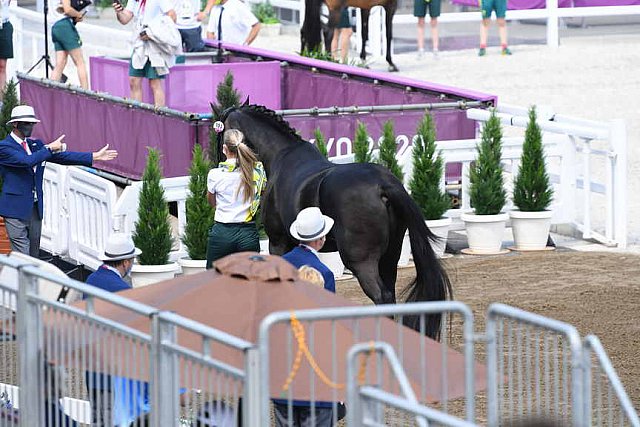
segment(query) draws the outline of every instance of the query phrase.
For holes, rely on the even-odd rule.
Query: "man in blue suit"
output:
[[[292,237],[300,242],[298,246],[282,257],[298,268],[307,265],[319,271],[324,279],[324,288],[329,291],[335,293],[335,279],[331,270],[321,262],[318,256],[318,251],[325,245],[326,237],[334,223],[333,219],[321,213],[319,207],[309,207],[300,211],[289,229]],[[276,399],[274,403],[275,413],[275,423],[277,427],[291,426],[296,427],[310,426],[312,417],[310,402],[296,400],[292,401],[292,421],[288,416],[288,400]],[[331,427],[333,423],[333,402],[315,402],[315,427]],[[337,419],[341,418],[339,409]]]
[[[93,372],[85,372],[85,378],[91,405],[92,425],[128,425],[139,416],[148,411],[148,385],[140,381],[136,381],[121,377]],[[136,248],[129,234],[117,233],[110,236],[106,244],[104,253],[101,258],[103,264],[93,273],[88,277],[86,283],[110,292],[117,292],[131,288],[130,284],[123,279],[129,275],[136,256],[140,255],[140,249]]]
[[[39,254],[42,218],[43,214],[43,187],[44,165],[45,161],[66,165],[78,165],[91,166],[94,160],[108,161],[117,157],[117,151],[108,149],[107,145],[95,153],[73,152],[65,152],[64,135],[46,145],[40,140],[30,139],[35,124],[40,122],[36,117],[32,107],[25,105],[19,105],[12,110],[11,120],[7,123],[12,125],[13,130],[4,140],[0,141],[0,175],[3,181],[3,186],[0,195],[0,216],[4,217],[12,250],[37,258]]]
[[[299,212],[296,219],[292,224],[290,228],[290,234],[301,243],[290,252],[286,253],[283,257],[297,268],[306,265],[313,267],[323,275],[325,289],[331,292],[335,293],[335,279],[331,270],[321,262],[318,256],[318,252],[325,245],[326,237],[334,223],[333,219],[325,215],[323,215],[318,207],[308,207]]]

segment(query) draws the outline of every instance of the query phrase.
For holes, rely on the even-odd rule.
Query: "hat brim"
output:
[[[103,253],[102,257],[99,259],[102,261],[117,261],[129,259],[139,256],[142,252],[140,249],[136,248],[135,249],[133,254],[126,254],[113,257],[110,257],[105,254],[107,253]]]
[[[33,118],[27,117],[23,118],[18,118],[9,120],[6,124],[8,125],[9,124],[17,122],[39,123],[41,121],[34,117]]]
[[[293,238],[299,241],[306,242],[310,242],[321,238],[325,236],[329,233],[332,228],[334,224],[334,220],[330,217],[325,215],[322,215],[324,219],[324,225],[323,229],[312,237],[311,238],[307,237],[303,237],[299,235],[296,229],[296,223],[295,221],[291,224],[290,229],[290,233]]]

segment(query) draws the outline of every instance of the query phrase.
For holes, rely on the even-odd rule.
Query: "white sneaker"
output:
[[[439,49],[438,51],[437,49],[432,51],[433,59],[439,59]]]
[[[419,59],[423,59],[424,57],[424,49],[419,49],[417,54],[417,58]]]

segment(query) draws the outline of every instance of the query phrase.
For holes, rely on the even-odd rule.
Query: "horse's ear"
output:
[[[244,107],[249,106],[250,104],[249,100],[249,96],[247,96],[247,97],[242,105]]]
[[[214,116],[214,119],[221,119],[222,117],[222,113],[218,107],[213,103],[211,101],[210,105]]]

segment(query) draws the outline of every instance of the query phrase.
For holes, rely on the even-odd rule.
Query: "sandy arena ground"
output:
[[[486,308],[493,302],[500,302],[574,325],[583,337],[591,333],[599,337],[636,408],[640,406],[640,363],[637,358],[640,345],[640,285],[637,280],[640,269],[640,257],[636,255],[555,251],[536,254],[490,257],[455,257],[444,261],[452,282],[455,299],[470,305],[477,323],[476,332],[483,331]],[[350,299],[365,304],[371,304],[354,279],[337,283],[337,293]],[[414,269],[399,270],[397,289],[402,289],[414,275]]]

